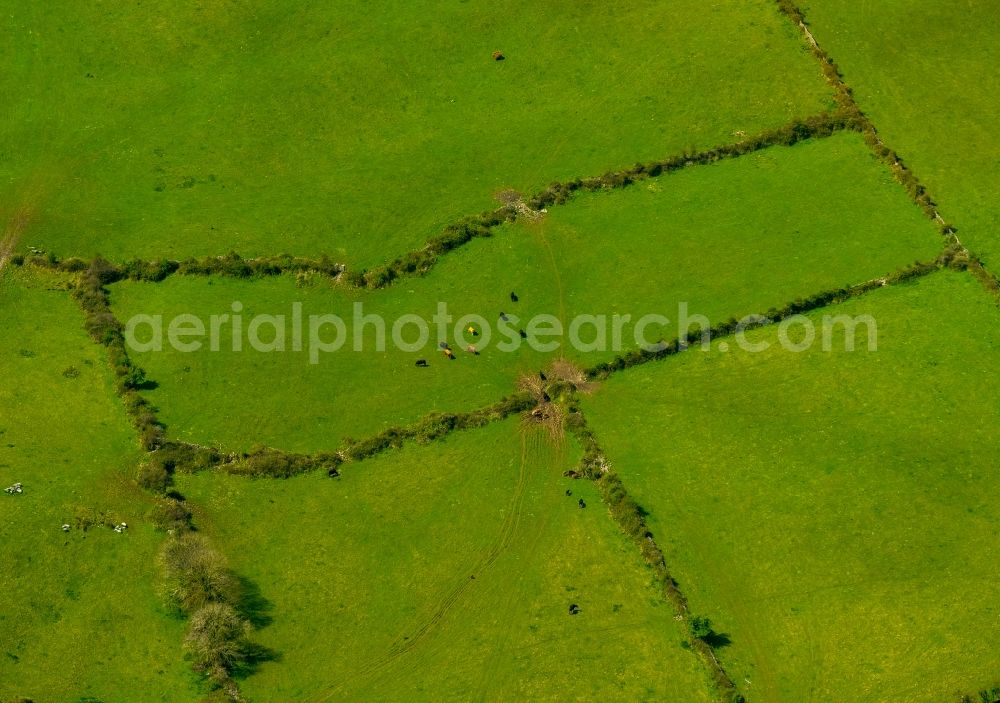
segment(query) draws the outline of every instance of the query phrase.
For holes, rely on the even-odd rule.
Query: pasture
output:
[[[735,131],[754,132],[829,108],[830,95],[800,38],[767,0],[640,2],[614,6],[591,1],[559,4],[420,1],[379,6],[339,3],[293,8],[277,0],[205,5],[188,0],[156,8],[116,4],[65,6],[58,13],[34,3],[17,3],[4,15],[0,91],[15,98],[0,106],[0,219],[22,211],[30,220],[24,243],[68,256],[101,254],[116,259],[218,255],[235,249],[247,257],[287,252],[367,266],[421,245],[449,222],[494,206],[493,193],[500,188],[534,191],[554,180],[601,173],[645,159],[730,142]]]
[[[554,445],[542,431],[513,419],[477,430],[459,433],[430,446],[409,446],[348,467],[337,481],[313,474],[273,483],[210,473],[181,477],[180,488],[199,509],[196,519],[230,556],[235,568],[253,578],[271,604],[266,612],[274,621],[259,630],[258,640],[280,653],[280,661],[265,664],[243,687],[255,701],[412,700],[657,700],[710,701],[706,679],[695,656],[680,647],[684,631],[654,587],[636,552],[608,519],[592,486],[561,476],[579,457],[572,443]]]
[[[22,483],[21,495],[0,494],[0,539],[5,567],[0,572],[0,701],[26,694],[38,701],[102,700],[106,703],[185,702],[197,697],[198,682],[178,654],[184,624],[165,612],[155,591],[154,558],[160,538],[143,519],[149,502],[131,480],[141,455],[113,391],[103,353],[80,328],[80,314],[59,281],[6,271],[0,274],[0,304],[6,324],[19,333],[0,336],[0,488]],[[81,521],[129,524],[123,535],[99,523],[82,530]]]
[[[694,351],[615,376],[583,406],[613,466],[649,515],[648,520],[695,612],[706,612],[733,643],[719,653],[750,701],[848,700],[857,702],[958,700],[958,694],[990,686],[1000,664],[994,643],[1000,634],[997,606],[998,492],[994,471],[1000,452],[994,368],[1000,359],[997,307],[970,277],[942,271],[919,281],[883,290],[813,314],[871,314],[878,322],[878,351],[792,353],[775,346],[763,353]],[[750,341],[775,341],[775,330],[767,328],[748,334]]]
[[[997,282],[995,93],[998,16],[989,3],[807,1],[802,7],[818,47],[795,25],[789,0],[487,2],[293,5],[275,0],[203,3],[182,0],[164,5],[12,3],[0,20],[0,301],[0,487],[23,486],[0,497],[0,702],[166,703],[493,700],[715,703],[962,703],[965,694],[998,703],[1000,532]],[[639,351],[688,333],[681,310],[714,324],[789,307],[813,308],[838,289],[840,302],[807,315],[870,315],[877,326],[878,350],[781,349],[774,325],[747,334],[770,349],[748,354],[731,338],[655,360]],[[274,261],[281,252],[347,267],[247,277],[174,273],[179,260],[232,253]],[[481,410],[530,385],[512,418],[437,424],[405,442],[376,434],[436,414]],[[219,316],[218,348],[183,352],[169,346],[168,322],[178,315]],[[136,316],[162,316],[164,349],[123,351],[121,325]],[[315,349],[311,315],[337,315],[347,326],[340,349]],[[428,338],[406,350],[391,341],[393,322],[415,316],[431,323]],[[922,211],[915,176],[958,231],[957,239]],[[470,217],[504,204],[518,217],[481,228]],[[554,361],[592,370],[593,384],[557,375]],[[564,329],[556,344],[529,320],[545,314]],[[355,336],[355,305],[380,319]],[[875,132],[913,171],[903,173],[876,143]],[[271,352],[251,349],[249,324],[265,317],[257,338]],[[451,317],[441,337],[433,318],[442,303]],[[826,51],[842,70],[849,91],[823,62]],[[659,318],[637,339],[635,324],[649,314]],[[574,349],[570,321],[586,319]],[[391,339],[376,349],[379,323]]]
[[[634,323],[623,332],[621,349],[636,348],[634,321],[651,312],[669,317],[669,324],[653,324],[643,334],[650,342],[677,337],[679,304],[715,322],[769,310],[806,294],[870,280],[915,261],[933,259],[943,244],[940,237],[867,151],[858,134],[846,133],[789,147],[775,147],[738,159],[688,169],[616,191],[578,195],[567,205],[553,207],[543,219],[501,227],[493,238],[474,241],[446,257],[425,277],[404,280],[385,290],[361,291],[316,279],[304,284],[291,276],[250,281],[176,276],[158,284],[125,282],[112,287],[112,303],[123,322],[138,314],[163,315],[164,320],[190,313],[207,322],[211,315],[230,313],[233,301],[241,302],[244,322],[259,314],[283,315],[290,329],[292,303],[301,302],[303,316],[334,313],[351,324],[355,302],[384,319],[388,337],[394,321],[409,313],[430,321],[442,301],[457,321],[464,314],[482,315],[495,332],[491,348],[480,337],[458,342],[449,324],[447,340],[460,354],[451,362],[440,353],[434,327],[420,352],[401,351],[388,341],[385,352],[374,352],[374,326],[365,331],[364,352],[353,351],[353,341],[310,364],[306,324],[302,352],[259,353],[244,341],[242,351],[234,352],[228,324],[221,328],[219,351],[175,352],[164,335],[165,351],[132,354],[159,387],[147,393],[175,438],[237,450],[257,441],[297,452],[335,448],[345,436],[359,438],[391,425],[412,423],[430,411],[465,411],[486,405],[513,391],[518,374],[533,374],[560,352],[588,367],[618,352],[576,351],[565,341],[562,351],[540,352],[525,343],[512,353],[499,350],[498,316],[502,311],[523,321],[541,313],[557,316],[568,333],[569,320],[578,315],[631,315]],[[468,341],[483,347],[479,357],[462,352]],[[591,342],[595,334],[589,326],[580,332],[581,341]],[[428,369],[414,368],[416,358],[429,359]],[[411,326],[403,338],[414,342],[417,333]],[[149,340],[151,332],[142,326],[138,339]],[[508,299],[510,290],[520,293],[517,304]],[[286,349],[292,349],[291,329],[286,332]],[[289,419],[309,416],[308,425]]]

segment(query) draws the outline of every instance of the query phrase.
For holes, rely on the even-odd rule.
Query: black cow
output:
[[[513,302],[518,302],[519,299],[517,295],[513,292],[511,292],[510,295],[510,300]]]
[[[424,359],[418,359],[414,364],[418,367],[426,367],[428,366],[428,362]]]
[[[578,501],[578,505],[580,509],[586,508],[586,504],[582,498],[581,497]]]

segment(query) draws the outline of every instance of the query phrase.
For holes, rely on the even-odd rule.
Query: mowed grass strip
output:
[[[26,696],[38,701],[100,700],[109,703],[192,701],[197,695],[196,683],[181,655],[184,624],[165,613],[155,592],[155,556],[161,537],[141,521],[149,504],[129,478],[140,458],[135,437],[114,394],[102,349],[93,344],[82,329],[82,317],[67,292],[48,289],[58,282],[6,270],[0,277],[0,301],[5,327],[0,349],[0,489],[21,482],[21,495],[0,494],[0,544],[0,700]],[[100,519],[129,524],[125,534],[117,534],[109,527],[78,528],[77,518]],[[60,528],[64,523],[73,526],[67,534]]]
[[[961,3],[939,3],[932,0],[893,0],[877,3],[858,3],[847,0],[810,0],[802,5],[815,37],[838,64],[862,109],[870,116],[888,146],[896,150],[926,186],[947,221],[956,226],[963,243],[994,267],[1000,260],[1000,239],[996,224],[1000,216],[997,194],[1000,187],[997,163],[1000,158],[1000,142],[995,135],[998,116],[996,95],[1000,94],[1000,78],[993,69],[1000,61],[1000,16],[990,0],[971,0]]]
[[[747,339],[773,344],[766,353],[731,351],[692,352],[616,375],[583,404],[590,423],[631,493],[650,514],[647,519],[695,613],[705,613],[733,642],[719,656],[750,699],[761,702],[827,700],[873,703],[897,698],[930,703],[994,685],[998,665],[998,566],[1000,493],[994,476],[999,453],[996,365],[1000,357],[996,306],[969,275],[943,271],[915,282],[881,290],[808,317],[817,321],[823,314],[872,315],[878,324],[878,351],[868,352],[860,334],[858,352],[786,351],[778,346],[774,327],[753,331]]]
[[[740,159],[689,169],[613,192],[581,195],[537,222],[514,225],[447,256],[424,278],[403,280],[383,291],[354,290],[322,280],[287,277],[249,281],[176,277],[157,284],[122,283],[112,287],[112,303],[123,322],[138,314],[162,315],[164,328],[177,314],[194,314],[208,326],[211,315],[233,315],[232,302],[241,304],[243,351],[233,352],[231,318],[221,326],[219,351],[211,352],[205,338],[201,350],[189,353],[174,351],[164,333],[164,351],[133,354],[159,387],[148,393],[175,438],[242,450],[256,441],[299,452],[336,448],[345,436],[360,438],[392,425],[412,423],[430,411],[465,411],[491,404],[512,391],[518,374],[533,374],[561,351],[537,351],[525,343],[515,352],[500,352],[499,313],[508,314],[513,335],[535,315],[548,314],[562,320],[566,331],[576,315],[604,315],[606,331],[614,314],[633,316],[622,335],[622,350],[636,348],[635,323],[646,313],[665,315],[669,324],[652,323],[643,333],[649,343],[678,336],[679,304],[715,323],[767,310],[815,292],[868,280],[918,260],[932,259],[943,245],[939,236],[855,134],[847,133],[787,148],[773,148]],[[374,352],[374,326],[365,329],[362,352],[353,352],[353,339],[337,352],[319,354],[315,366],[309,362],[309,315],[336,314],[352,329],[355,303],[386,320],[387,351]],[[449,362],[437,348],[436,327],[419,352],[402,351],[390,342],[393,323],[408,314],[431,320],[442,301],[454,318],[446,333],[459,358]],[[285,315],[285,352],[260,353],[249,347],[247,331],[253,315]],[[482,349],[479,357],[464,352],[453,331],[466,314],[482,315],[493,331],[492,339],[467,337]],[[607,331],[608,352],[575,350],[564,341],[562,352],[586,367],[615,356],[612,331]],[[302,302],[303,351],[293,352],[292,303]],[[596,340],[592,325],[584,325],[577,336],[587,344]],[[407,342],[417,341],[416,329],[409,324],[402,335]],[[539,347],[552,339],[533,334],[528,339]],[[270,342],[274,333],[264,324],[260,338]],[[326,327],[320,338],[334,340],[334,329]],[[415,368],[417,358],[426,358],[430,368]],[[138,336],[145,341],[151,332],[143,325]]]
[[[707,677],[696,657],[681,647],[683,632],[631,544],[620,534],[591,486],[561,476],[579,457],[573,444],[556,444],[541,430],[510,421],[455,435],[431,446],[412,446],[348,467],[337,480],[310,474],[283,481],[251,481],[221,474],[181,475],[178,486],[200,510],[197,522],[231,556],[234,567],[260,585],[272,622],[257,633],[261,642],[281,653],[280,661],[265,663],[242,687],[256,701],[411,700],[657,700],[710,701]]]
[[[2,92],[13,97],[0,108],[0,203],[0,222],[22,211],[33,213],[22,242],[67,256],[100,253],[114,259],[195,256],[237,250],[246,256],[325,253],[356,266],[372,265],[420,246],[449,222],[494,206],[493,191],[506,186],[532,192],[555,180],[601,173],[681,151],[729,142],[739,129],[751,134],[830,107],[830,94],[798,35],[766,0],[605,3],[438,3],[422,0],[389,7],[335,3],[299,8],[274,0],[206,6],[184,0],[152,13],[127,5],[80,5],[54,13],[31,3],[17,2],[3,18]]]

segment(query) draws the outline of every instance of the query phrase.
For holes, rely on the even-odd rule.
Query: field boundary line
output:
[[[714,647],[704,638],[694,636],[689,626],[692,614],[687,599],[669,570],[664,554],[648,527],[645,517],[646,513],[628,493],[620,477],[612,468],[577,402],[576,394],[572,393],[568,399],[568,407],[564,423],[566,431],[574,435],[583,448],[584,453],[577,470],[567,473],[574,478],[587,478],[595,484],[612,518],[624,534],[632,539],[640,551],[645,562],[654,572],[661,586],[664,598],[673,606],[676,620],[687,624],[687,645],[694,651],[707,669],[719,703],[746,703],[746,699],[740,692],[718,658]]]
[[[614,374],[639,365],[659,361],[689,350],[693,345],[700,344],[705,336],[711,339],[730,336],[740,329],[746,330],[773,326],[786,319],[822,308],[842,303],[870,292],[925,276],[945,268],[964,270],[965,263],[954,250],[948,250],[934,261],[919,262],[886,275],[878,277],[844,288],[825,291],[790,302],[779,308],[772,308],[763,316],[748,315],[742,322],[734,318],[706,329],[691,330],[685,339],[676,338],[668,342],[662,341],[654,347],[631,350],[607,362],[602,362],[584,371],[589,380],[603,380]]]
[[[568,204],[573,194],[626,188],[638,182],[695,166],[706,165],[779,146],[789,146],[811,139],[825,138],[846,130],[861,132],[862,126],[851,111],[840,108],[789,122],[744,138],[738,142],[731,142],[698,151],[686,150],[659,160],[637,163],[631,167],[597,176],[555,182],[534,194],[526,196],[516,195],[513,200],[495,209],[466,217],[445,227],[443,233],[429,240],[422,248],[408,252],[386,263],[366,269],[353,270],[324,256],[319,258],[297,257],[285,254],[245,259],[235,252],[224,255],[179,260],[163,259],[133,259],[115,265],[122,273],[122,279],[159,283],[174,275],[218,275],[251,280],[255,278],[293,273],[305,277],[316,275],[334,279],[352,288],[379,289],[389,287],[395,280],[424,275],[434,267],[441,256],[460,248],[474,239],[491,237],[496,227],[522,218],[535,219],[543,214],[549,206]],[[86,271],[87,262],[77,257],[35,256],[16,255],[10,260],[17,265],[28,263],[73,272]]]
[[[851,87],[847,84],[839,67],[830,55],[820,44],[812,32],[805,14],[794,0],[775,0],[779,11],[793,22],[811,47],[811,52],[820,64],[825,78],[834,91],[836,100],[840,108],[853,116],[871,151],[880,161],[889,167],[898,183],[903,186],[913,201],[938,228],[945,240],[947,249],[952,250],[957,258],[964,259],[966,268],[1000,304],[1000,280],[983,264],[982,260],[964,245],[957,234],[957,229],[941,215],[935,202],[914,173],[904,162],[897,152],[886,145],[873,122],[858,105]]]

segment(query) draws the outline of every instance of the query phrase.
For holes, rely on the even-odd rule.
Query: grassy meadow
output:
[[[815,37],[842,69],[862,109],[872,118],[882,137],[914,171],[938,203],[943,217],[957,227],[962,241],[994,268],[1000,261],[1000,239],[996,224],[1000,214],[997,193],[1000,188],[1000,145],[995,134],[1000,112],[996,95],[1000,94],[1000,77],[993,69],[1000,60],[1000,14],[990,0],[970,0],[960,3],[942,3],[931,0],[891,0],[884,2],[853,2],[849,0],[809,0],[802,4]]]
[[[764,353],[696,351],[616,375],[583,404],[591,425],[629,490],[649,513],[648,521],[694,611],[706,614],[732,641],[719,655],[750,701],[958,701],[959,694],[993,686],[998,668],[998,569],[993,556],[1000,547],[1000,495],[994,475],[1000,451],[995,367],[1000,359],[997,307],[969,276],[942,271],[917,282],[875,292],[810,317],[826,314],[872,315],[878,323],[878,351],[789,353],[776,345],[775,329],[758,329],[747,338],[774,344]]]
[[[230,557],[234,567],[254,580],[270,603],[266,611],[272,622],[257,632],[260,642],[278,652],[281,660],[266,664],[242,685],[254,701],[415,700],[671,700],[709,703],[709,683],[696,657],[681,647],[683,633],[635,550],[609,518],[591,485],[561,476],[578,458],[578,450],[570,443],[556,445],[540,430],[513,419],[477,430],[457,433],[434,445],[406,447],[345,468],[339,480],[314,474],[283,481],[250,481],[233,476],[206,474],[180,477],[179,487],[199,509],[196,520]],[[574,602],[581,612],[568,613]]]
[[[643,160],[732,141],[737,130],[751,133],[828,109],[831,96],[801,39],[768,0],[637,2],[617,6],[596,2],[435,3],[289,5],[277,0],[205,4],[184,0],[155,7],[125,4],[17,3],[4,14],[0,27],[9,40],[0,45],[0,91],[11,97],[0,108],[0,222],[19,220],[24,246],[40,246],[64,256],[175,258],[237,251],[248,256],[286,252],[370,265],[420,246],[449,222],[494,206],[493,193],[502,187],[533,191],[557,179],[598,174]],[[492,60],[498,49],[507,60]]]
[[[518,374],[533,374],[555,355],[523,345],[514,353],[496,347],[503,339],[496,327],[500,311],[526,319],[547,312],[567,321],[576,315],[665,314],[673,322],[646,330],[648,342],[676,337],[678,304],[716,321],[762,312],[806,294],[872,279],[919,259],[932,259],[942,246],[941,238],[865,149],[859,135],[847,133],[791,147],[772,148],[741,159],[690,169],[613,192],[581,195],[565,206],[555,207],[541,221],[508,226],[488,240],[477,240],[444,258],[426,277],[404,280],[385,290],[361,291],[318,281],[303,284],[291,276],[250,281],[175,276],[162,283],[124,283],[113,286],[112,299],[118,316],[194,314],[207,321],[210,315],[230,313],[232,301],[241,301],[244,321],[256,314],[284,314],[290,325],[292,302],[302,302],[303,315],[333,313],[352,322],[354,303],[363,303],[365,313],[384,316],[388,332],[401,315],[415,313],[429,321],[442,301],[455,318],[479,313],[494,327],[494,338],[476,358],[463,352],[451,363],[437,350],[434,330],[422,352],[404,352],[387,343],[386,352],[374,353],[374,328],[369,328],[362,354],[346,347],[309,364],[307,326],[301,353],[258,353],[248,348],[234,353],[224,325],[218,352],[153,352],[133,354],[159,387],[148,393],[175,438],[241,449],[256,441],[291,450],[331,449],[346,436],[360,438],[393,424],[407,424],[432,411],[470,411],[513,391]],[[605,360],[615,352],[579,352],[567,347],[565,354],[585,366]],[[621,338],[624,349],[637,347],[631,325]],[[429,369],[414,368],[415,358],[429,359]],[[590,342],[594,330],[585,327],[580,338]],[[510,290],[520,294],[518,303],[509,302]],[[143,326],[138,337],[146,340],[150,331]],[[404,339],[417,339],[410,327]],[[463,350],[448,331],[449,342]]]
[[[56,280],[6,272],[0,275],[0,304],[6,325],[18,332],[0,339],[0,489],[18,482],[24,485],[22,495],[0,494],[0,529],[4,566],[0,573],[0,701],[28,694],[39,703],[67,703],[84,700],[108,703],[185,702],[198,697],[197,682],[179,652],[185,625],[164,612],[154,589],[154,559],[161,537],[141,520],[149,504],[130,478],[140,458],[135,438],[113,393],[103,353],[82,331],[79,310]],[[124,535],[102,526],[79,529],[77,518],[100,520],[104,518],[130,525]],[[70,523],[72,530],[64,534],[61,525]]]

